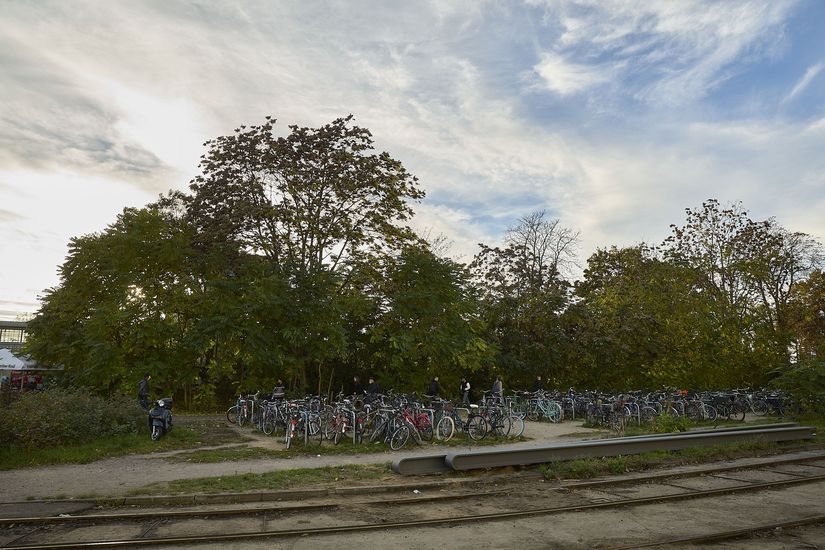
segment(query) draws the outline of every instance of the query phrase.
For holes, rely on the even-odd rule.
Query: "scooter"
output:
[[[171,411],[172,405],[172,398],[163,398],[155,401],[149,412],[149,426],[152,441],[156,441],[172,428],[172,415]]]

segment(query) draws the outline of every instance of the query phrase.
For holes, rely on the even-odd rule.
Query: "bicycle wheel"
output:
[[[417,445],[423,445],[423,440],[422,435],[419,429],[415,425],[408,421],[407,425],[410,435]]]
[[[227,421],[231,424],[236,424],[238,417],[238,409],[237,405],[233,405],[233,406],[229,408],[226,412],[226,417]]]
[[[323,438],[323,432],[319,417],[316,415],[312,415],[308,420],[308,435],[311,442],[321,445]]]
[[[488,425],[485,419],[479,415],[471,415],[468,419],[466,426],[466,431],[470,438],[477,441],[484,439],[488,431]]]
[[[455,422],[450,416],[443,416],[439,421],[436,427],[436,438],[442,441],[449,441],[453,436],[455,432]]]
[[[709,405],[704,405],[704,414],[706,419],[713,422],[717,420],[718,416],[718,412],[713,406]]]
[[[262,432],[266,435],[270,435],[274,432],[275,426],[275,422],[274,415],[268,411],[263,418],[262,427],[261,426]]]
[[[641,408],[641,422],[646,423],[652,422],[652,420],[658,416],[658,412],[654,407],[646,406]]]
[[[510,416],[498,415],[490,421],[492,429],[496,436],[506,438],[509,434],[511,427]]]
[[[551,402],[547,404],[547,409],[545,415],[552,423],[556,423],[560,422],[563,418],[563,413],[561,405],[555,402]]]
[[[406,444],[410,434],[409,428],[405,425],[401,425],[394,431],[390,438],[390,448],[394,451],[400,450]]]
[[[378,426],[374,429],[369,438],[370,443],[371,443],[383,440],[387,437],[386,433],[389,425],[389,419],[384,419],[379,422]]]
[[[730,420],[741,421],[745,420],[745,411],[744,407],[737,403],[738,404],[731,405],[728,409],[728,417]]]
[[[751,407],[753,414],[759,416],[765,416],[769,411],[769,406],[767,401],[759,399],[752,402]]]
[[[295,429],[295,424],[291,421],[287,426],[285,438],[285,444],[287,449],[291,448],[294,439]]]
[[[509,435],[510,438],[516,438],[521,437],[524,431],[525,425],[523,419],[517,415],[510,415],[511,429]]]
[[[685,414],[689,419],[693,421],[697,421],[702,419],[702,411],[698,405],[690,405],[685,409]]]
[[[337,426],[336,418],[328,413],[326,413],[321,415],[321,422],[323,434],[324,439],[333,440]]]

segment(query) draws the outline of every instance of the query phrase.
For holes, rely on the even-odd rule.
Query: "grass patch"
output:
[[[317,468],[303,468],[257,474],[249,474],[181,480],[152,484],[129,491],[128,495],[164,495],[206,493],[229,493],[287,489],[311,485],[340,484],[388,479],[393,476],[388,463],[383,464],[351,465]]]
[[[244,446],[230,448],[199,450],[182,453],[166,457],[166,461],[175,462],[200,463],[215,463],[245,460],[251,460],[267,458],[283,458],[284,451],[275,451],[265,448]]]
[[[146,433],[109,436],[91,442],[32,449],[16,446],[12,446],[0,448],[0,470],[61,464],[84,464],[105,458],[136,454],[168,451],[210,445],[248,441],[248,438],[242,438],[225,426],[206,421],[176,427],[158,441],[152,441]]]
[[[755,455],[755,453],[779,449],[780,444],[762,439],[755,439],[734,444],[692,448],[676,451],[655,451],[641,454],[611,457],[578,459],[569,461],[552,462],[539,467],[539,471],[548,479],[587,479],[607,475],[618,475],[623,473],[644,471],[659,467],[688,465],[720,460],[727,460]]]
[[[93,442],[36,449],[30,449],[13,446],[0,450],[0,470],[59,464],[85,464],[99,459],[129,454],[171,450],[179,448],[191,447],[199,444],[199,435],[196,431],[186,428],[176,428],[159,441],[152,442],[147,434],[128,434],[103,438]]]

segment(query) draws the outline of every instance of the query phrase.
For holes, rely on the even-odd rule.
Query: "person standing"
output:
[[[440,392],[439,378],[437,377],[433,377],[429,385],[427,394],[433,397],[438,397]]]
[[[501,379],[499,376],[496,376],[492,389],[492,396],[493,400],[501,402],[503,393],[503,387]]]
[[[543,389],[542,379],[540,375],[538,375],[535,381],[534,381],[532,390],[534,394],[535,393],[542,391]]]
[[[150,391],[149,386],[149,382],[151,379],[150,373],[145,373],[143,379],[139,382],[138,393],[138,398],[141,408],[145,411],[149,411],[149,397]]]
[[[353,379],[351,389],[351,395],[363,395],[364,391],[363,387],[358,376],[354,376]]]
[[[283,381],[279,378],[276,383],[272,392],[271,397],[272,400],[281,400],[285,398],[285,387]]]
[[[374,380],[371,376],[368,381],[368,385],[366,391],[367,394],[373,396],[380,394],[381,392],[379,384]]]
[[[462,403],[469,408],[471,403],[469,396],[471,386],[469,382],[465,378],[461,378],[460,389],[462,396]]]

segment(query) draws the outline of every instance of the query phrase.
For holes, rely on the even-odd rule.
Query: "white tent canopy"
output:
[[[31,360],[27,360],[14,355],[8,348],[0,348],[0,369],[5,370],[19,370],[21,371],[36,368],[36,362]]]

